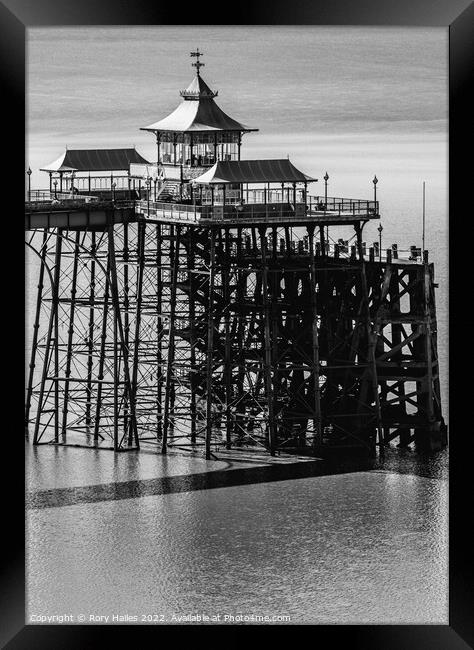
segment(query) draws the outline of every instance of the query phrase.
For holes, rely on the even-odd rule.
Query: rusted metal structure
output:
[[[222,119],[212,105],[215,95],[204,83],[197,70],[196,80],[182,95],[186,104],[175,118],[146,127],[157,134],[158,158],[155,175],[144,177],[139,192],[117,199],[112,190],[108,201],[93,201],[88,193],[63,200],[28,201],[26,205],[27,244],[37,255],[38,286],[27,391],[27,424],[35,443],[76,444],[122,451],[152,445],[164,454],[170,448],[202,451],[208,459],[220,449],[263,449],[274,455],[283,451],[317,455],[347,449],[374,453],[392,441],[433,450],[446,445],[446,428],[442,417],[437,354],[433,267],[426,254],[403,261],[396,251],[367,250],[363,237],[364,224],[379,217],[378,201],[328,198],[308,195],[309,178],[286,161],[242,161],[240,157],[241,134],[248,129],[227,116],[213,143],[200,137],[205,129],[202,120]],[[174,188],[160,160],[167,150],[163,143],[179,141],[177,130],[183,117],[182,152]],[[228,137],[227,127],[234,134],[231,158],[222,145]],[[347,241],[339,237],[342,228],[353,233]],[[193,147],[198,141],[202,147],[197,159]],[[131,165],[130,178],[140,172]]]

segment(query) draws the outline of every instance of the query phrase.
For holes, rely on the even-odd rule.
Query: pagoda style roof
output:
[[[180,92],[180,95],[186,99],[191,100],[197,100],[200,98],[213,98],[218,95],[218,91],[212,91],[200,75],[198,73],[186,89]]]
[[[299,170],[287,159],[273,159],[269,160],[251,160],[229,161],[219,161],[205,173],[193,180],[194,183],[209,184],[254,183],[311,182],[318,180],[308,176]]]
[[[118,149],[67,149],[58,159],[42,168],[41,171],[55,172],[80,171],[115,171],[128,170],[130,163],[150,164],[149,162],[138,153],[135,148],[122,148]]]
[[[258,129],[249,127],[228,116],[214,101],[217,92],[213,92],[198,73],[187,88],[179,94],[184,98],[180,105],[169,115],[163,119],[140,129],[155,132],[160,131],[183,132],[224,131],[257,131]]]

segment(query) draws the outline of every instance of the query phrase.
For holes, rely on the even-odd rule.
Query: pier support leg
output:
[[[175,336],[176,325],[175,321],[176,301],[177,283],[179,260],[180,236],[181,229],[180,226],[170,226],[170,241],[171,281],[170,300],[168,350],[165,391],[165,401],[163,431],[162,446],[162,453],[166,455],[168,442],[168,434],[170,427],[170,412],[172,405],[172,397],[174,376]]]
[[[209,300],[207,318],[207,351],[206,374],[206,419],[205,442],[205,455],[206,459],[211,459],[212,418],[212,384],[213,360],[214,312],[213,314],[214,302],[215,260],[215,240],[216,234],[214,229],[210,229],[209,236],[210,234],[209,281]]]
[[[262,274],[262,290],[264,313],[264,369],[268,418],[268,441],[270,454],[274,457],[277,443],[276,439],[273,396],[272,367],[272,346],[270,322],[270,305],[269,296],[267,251],[266,228],[259,229],[261,246]]]

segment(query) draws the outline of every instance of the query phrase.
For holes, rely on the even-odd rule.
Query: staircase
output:
[[[180,182],[175,180],[165,180],[156,196],[157,200],[169,200],[177,198],[179,196]]]

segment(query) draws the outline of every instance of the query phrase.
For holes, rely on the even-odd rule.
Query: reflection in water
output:
[[[379,470],[186,492],[28,511],[27,597],[28,613],[55,612],[117,614],[163,613],[169,623],[173,614],[289,614],[292,622],[337,623],[447,623],[447,481]]]

